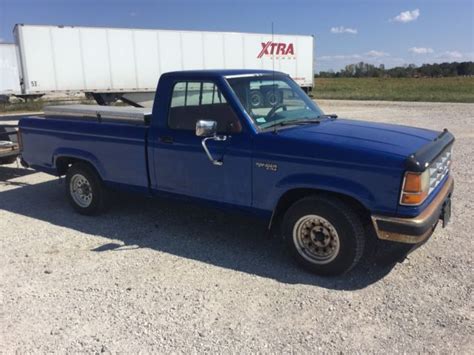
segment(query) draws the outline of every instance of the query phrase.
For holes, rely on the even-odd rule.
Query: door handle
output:
[[[160,142],[167,144],[173,144],[173,137],[169,136],[162,136],[158,139],[160,139]]]

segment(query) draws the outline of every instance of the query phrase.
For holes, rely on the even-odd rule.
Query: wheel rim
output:
[[[71,196],[76,204],[84,208],[88,207],[92,201],[92,188],[87,178],[80,174],[76,174],[71,178],[69,187]]]
[[[340,242],[338,234],[335,228],[329,221],[322,217],[317,215],[307,215],[300,218],[295,224],[293,230],[293,239],[298,253],[311,263],[320,264],[327,264],[335,259],[339,252],[340,246]]]

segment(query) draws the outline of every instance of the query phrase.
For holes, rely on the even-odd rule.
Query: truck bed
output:
[[[70,157],[85,160],[94,166],[105,183],[109,185],[122,184],[138,188],[148,188],[148,178],[146,142],[148,127],[146,121],[147,113],[140,109],[124,107],[110,107],[83,105],[47,107],[43,118],[39,116],[23,118],[20,122],[20,128],[24,139],[22,157],[32,168],[56,175],[60,160],[65,157]],[[127,112],[135,113],[127,116]],[[83,106],[88,106],[86,111]]]

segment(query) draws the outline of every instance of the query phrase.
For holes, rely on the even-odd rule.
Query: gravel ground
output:
[[[0,352],[200,352],[204,351],[235,352],[408,352],[471,353],[474,346],[473,328],[472,267],[474,218],[473,209],[474,104],[456,104],[325,101],[319,102],[325,111],[347,117],[406,124],[440,130],[447,126],[457,137],[453,171],[456,183],[452,222],[447,229],[438,229],[428,243],[411,254],[401,263],[387,266],[370,260],[343,277],[328,279],[308,274],[295,266],[280,241],[264,237],[264,224],[248,217],[226,214],[183,203],[134,197],[120,197],[107,214],[96,219],[75,214],[66,202],[63,185],[47,175],[10,166],[0,167]]]

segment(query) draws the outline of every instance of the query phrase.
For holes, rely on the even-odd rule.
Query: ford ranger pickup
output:
[[[40,171],[59,176],[66,175],[66,195],[74,209],[85,215],[98,215],[107,204],[107,191],[118,189],[158,196],[186,198],[213,205],[218,208],[231,208],[249,212],[267,220],[272,231],[280,232],[298,262],[315,273],[325,275],[341,274],[353,268],[361,258],[370,229],[381,240],[418,245],[426,241],[432,234],[441,219],[444,228],[450,217],[453,182],[450,172],[453,135],[446,130],[440,132],[419,128],[338,118],[334,115],[326,115],[288,75],[279,72],[255,70],[203,70],[165,73],[160,77],[152,110],[145,108],[80,105],[46,107],[44,116],[22,118],[19,123],[21,139],[21,160],[24,165]]]

